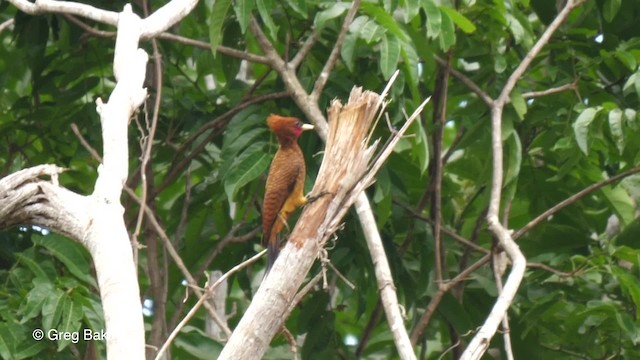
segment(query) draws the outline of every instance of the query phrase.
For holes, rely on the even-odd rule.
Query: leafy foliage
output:
[[[163,62],[162,104],[148,178],[156,214],[190,272],[200,278],[203,270],[227,270],[259,251],[259,236],[223,240],[258,228],[265,175],[277,142],[263,124],[269,112],[304,117],[276,73],[263,63],[248,62],[246,66],[229,53],[159,39]],[[640,5],[633,1],[589,0],[573,12],[519,81],[504,112],[505,192],[502,204],[509,227],[518,230],[540,214],[588,186],[633,168],[639,163],[640,35],[637,25]],[[640,335],[640,272],[639,175],[598,189],[552,215],[517,239],[530,265],[509,315],[515,358],[638,358]],[[339,59],[319,100],[322,109],[334,98],[344,99],[354,84],[379,92],[397,67],[402,73],[390,92],[389,123],[398,127],[407,111],[438,90],[439,59],[451,58],[451,68],[475,83],[490,97],[496,97],[513,71],[557,14],[556,3],[542,0],[487,1],[384,0],[363,2],[345,36]],[[0,33],[0,155],[1,174],[48,161],[69,168],[59,181],[80,194],[91,194],[98,164],[70,130],[74,122],[90,145],[101,150],[98,118],[93,104],[96,97],[106,98],[113,88],[111,65],[113,38],[92,37],[60,15],[27,16],[4,3],[0,21],[15,18],[14,30]],[[63,330],[102,329],[102,316],[87,254],[76,244],[57,235],[40,235],[15,229],[1,233],[0,358],[72,358],[92,344],[103,352],[104,342],[32,341],[33,328]],[[432,218],[434,149],[438,124],[427,113],[400,144],[367,193],[372,200],[408,328],[413,330],[436,292]],[[329,253],[333,265],[357,287],[353,290],[329,270],[329,290],[317,289],[306,296],[285,324],[298,341],[301,358],[392,358],[397,357],[388,325],[377,316],[378,291],[371,262],[355,214],[350,214]],[[302,49],[304,41],[316,31],[318,39],[296,71],[301,84],[310,92],[336,42],[349,4],[331,1],[203,1],[173,32],[182,36],[259,55],[262,51],[248,26],[253,16],[281,56],[290,60]],[[446,160],[442,182],[443,227],[489,250],[494,242],[483,221],[488,202],[491,171],[491,144],[488,106],[458,76],[449,76],[442,152]],[[487,315],[497,295],[492,269],[486,264],[443,297],[416,348],[426,358],[437,358],[460,339],[464,344]],[[171,330],[196,300],[184,302],[183,274],[165,254],[140,251],[139,277],[144,297],[159,302],[149,273],[162,273],[167,285],[165,313],[153,315],[165,318]],[[222,345],[204,334],[204,311],[181,332],[172,346],[173,359],[210,358]],[[262,265],[257,265],[232,277],[226,305],[231,329],[239,321],[261,279]],[[445,234],[443,277],[450,280],[483,255]],[[151,116],[151,101],[130,126],[130,187],[140,192],[140,140]],[[322,142],[312,133],[300,138],[309,173],[305,190],[309,191],[321,160]],[[290,358],[289,343],[277,336],[266,358]],[[125,217],[133,233],[139,206],[124,195]],[[122,9],[123,2],[90,1],[99,8]],[[144,241],[159,242],[151,229],[143,229]],[[386,138],[390,131],[382,123],[373,136]],[[502,339],[497,335],[490,346],[502,352]],[[157,91],[154,81],[149,81],[152,101]],[[154,267],[151,257],[168,266]],[[444,357],[455,358],[457,348]]]

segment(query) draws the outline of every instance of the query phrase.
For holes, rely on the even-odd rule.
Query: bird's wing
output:
[[[268,175],[265,194],[263,204],[262,216],[263,226],[263,245],[267,245],[271,231],[285,202],[292,192],[295,186],[301,166],[295,162],[291,162],[284,158],[279,158],[276,156],[273,161]]]

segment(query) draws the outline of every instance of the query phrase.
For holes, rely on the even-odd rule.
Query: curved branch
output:
[[[503,182],[503,150],[501,129],[503,109],[516,83],[522,76],[535,57],[548,42],[552,35],[564,21],[570,12],[585,0],[568,0],[563,9],[545,31],[524,58],[508,79],[499,97],[495,100],[491,109],[491,116],[493,167],[490,199],[487,217],[489,228],[497,239],[511,260],[512,268],[502,291],[484,324],[462,354],[461,359],[479,359],[488,348],[491,339],[505,316],[518,289],[526,268],[526,259],[516,244],[509,231],[499,221],[499,213]]]

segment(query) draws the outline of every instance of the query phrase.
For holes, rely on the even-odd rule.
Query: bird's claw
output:
[[[333,195],[333,193],[327,191],[323,191],[316,195],[312,195],[310,194],[306,196],[307,200],[307,204],[310,204],[316,201],[322,197],[328,195]]]

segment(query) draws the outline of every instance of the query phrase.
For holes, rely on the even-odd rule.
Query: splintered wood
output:
[[[330,194],[326,197],[337,200],[329,206],[328,214],[344,213],[350,204],[345,203],[354,187],[362,180],[368,170],[377,142],[370,146],[367,144],[374,121],[382,103],[380,95],[371,91],[363,91],[361,87],[353,87],[348,101],[345,106],[338,100],[333,100],[328,111],[328,120],[329,128],[323,160],[316,179],[313,195],[324,193]],[[290,240],[299,247],[304,239],[300,237],[294,237]],[[335,226],[329,226],[327,230],[334,230]],[[335,216],[329,216],[326,218],[335,218]]]

